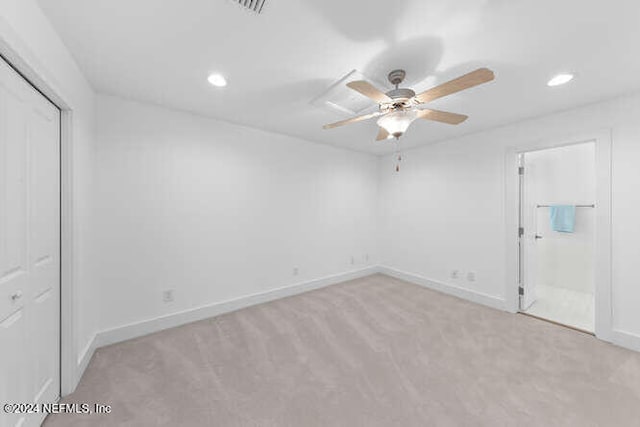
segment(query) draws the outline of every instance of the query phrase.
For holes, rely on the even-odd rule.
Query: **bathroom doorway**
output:
[[[596,141],[575,144],[520,153],[519,158],[519,309],[523,313],[587,332],[593,333],[595,325],[595,308],[596,190]]]

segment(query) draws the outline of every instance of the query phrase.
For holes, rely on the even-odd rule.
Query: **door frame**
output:
[[[518,156],[523,153],[589,142],[595,142],[596,196],[595,204],[596,226],[594,267],[595,299],[595,336],[606,341],[612,341],[612,296],[611,215],[612,133],[611,128],[578,134],[567,135],[524,143],[506,149],[505,164],[505,208],[506,270],[507,276],[505,294],[506,310],[515,313],[519,311],[518,272],[518,261],[519,194]]]
[[[74,301],[74,270],[73,255],[74,251],[73,220],[73,128],[74,124],[73,109],[67,98],[55,84],[55,80],[12,30],[0,25],[0,57],[32,86],[60,110],[60,218],[60,267],[59,291],[60,303],[60,386],[59,395],[64,396],[74,391],[78,381],[78,370],[76,342],[76,332],[74,321],[75,306]]]

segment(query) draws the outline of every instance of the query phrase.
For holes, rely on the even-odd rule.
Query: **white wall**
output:
[[[595,208],[576,207],[575,229],[573,233],[556,232],[551,229],[550,208],[535,206],[540,205],[567,204],[571,205],[594,204],[596,199],[595,142],[585,143],[531,152],[524,154],[525,168],[525,187],[528,194],[524,199],[528,202],[523,208],[532,210],[529,218],[535,218],[535,224],[530,225],[532,232],[543,237],[536,241],[536,252],[537,264],[536,284],[567,289],[594,294],[594,282]]]
[[[572,135],[611,129],[612,135],[612,256],[613,331],[629,337],[631,344],[640,348],[640,289],[638,285],[636,265],[640,255],[640,226],[637,219],[640,206],[640,193],[637,188],[640,177],[640,96],[634,95],[450,140],[405,152],[400,173],[394,173],[392,155],[380,159],[381,236],[380,241],[382,263],[394,269],[504,301],[506,282],[505,189],[505,154],[507,149],[549,139],[565,140]],[[462,271],[461,279],[451,279],[449,273],[454,268]],[[466,281],[466,271],[476,271],[476,282]]]
[[[65,184],[70,183],[73,194],[72,205],[64,207],[64,213],[73,217],[71,232],[73,251],[71,256],[74,285],[73,314],[75,327],[69,348],[65,347],[63,353],[63,376],[68,376],[63,382],[63,392],[69,392],[77,379],[76,368],[68,369],[80,356],[96,331],[96,308],[98,303],[94,296],[96,292],[95,284],[88,276],[91,262],[90,251],[91,238],[90,233],[91,188],[92,182],[91,174],[94,102],[94,93],[70,54],[41,10],[34,0],[3,0],[0,4],[0,52],[61,107],[73,111],[69,132],[71,145],[64,148],[71,151],[70,159],[72,163],[67,169],[70,178]]]
[[[376,263],[377,161],[375,157],[238,126],[224,122],[106,96],[99,96],[97,104],[97,141],[94,192],[97,196],[95,212],[97,255],[101,261],[91,273],[101,293],[100,329],[109,329],[205,305],[267,291],[276,288],[363,268]],[[167,304],[162,302],[162,290],[175,289],[175,301]],[[299,268],[299,274],[294,277],[293,268]]]

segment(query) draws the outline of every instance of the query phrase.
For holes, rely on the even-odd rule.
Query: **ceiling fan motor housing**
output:
[[[409,106],[408,101],[415,96],[415,92],[408,88],[400,88],[398,87],[403,81],[406,75],[405,71],[401,69],[391,71],[388,75],[388,80],[396,87],[385,94],[394,101],[388,106],[394,108],[405,108]]]
[[[397,88],[399,89],[394,89],[387,92],[386,95],[393,99],[394,100],[407,100],[412,98],[415,96],[415,92],[413,90],[406,88]]]
[[[381,104],[379,109],[382,111],[393,111],[409,109],[414,106],[412,100],[415,94],[413,90],[406,88],[398,88],[387,92],[386,95],[393,100],[387,103]]]

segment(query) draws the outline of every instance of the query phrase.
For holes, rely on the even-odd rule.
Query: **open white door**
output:
[[[60,273],[59,268],[60,228],[60,193],[59,189],[60,145],[60,111],[16,73],[7,63],[0,59],[0,378],[0,400],[1,404],[54,402],[59,398],[60,383],[60,338]],[[40,425],[45,414],[15,414],[0,409],[0,426],[27,427]]]
[[[534,194],[531,187],[535,174],[535,168],[531,165],[524,164],[521,170],[521,224],[522,230],[520,238],[521,258],[521,271],[520,310],[526,310],[536,301],[537,263],[537,250],[536,246],[539,238],[537,227],[537,207]]]

